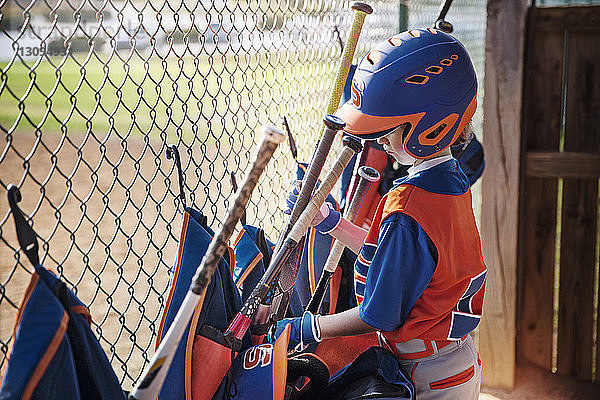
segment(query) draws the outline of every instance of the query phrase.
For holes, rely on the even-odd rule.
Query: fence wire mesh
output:
[[[176,256],[181,214],[178,179],[174,163],[165,156],[168,146],[178,146],[184,173],[184,193],[188,204],[202,211],[212,226],[218,225],[234,192],[228,176],[232,172],[241,178],[249,164],[259,126],[268,122],[280,127],[285,115],[298,144],[300,158],[307,161],[315,145],[341,49],[338,40],[344,41],[353,19],[349,1],[310,1],[100,0],[0,1],[0,127],[5,139],[0,158],[0,185],[17,184],[24,198],[20,204],[40,238],[40,262],[58,274],[91,310],[94,329],[125,389],[131,387],[152,355],[156,333],[168,288],[168,273]],[[0,369],[4,367],[13,338],[13,320],[33,269],[20,251],[7,201],[0,201]],[[287,147],[280,148],[263,176],[246,212],[249,223],[263,227],[268,235],[275,238],[283,224],[281,201],[296,166]],[[437,15],[440,1],[380,1],[369,1],[375,12],[366,19],[355,57],[362,57],[373,44],[398,32],[400,8],[408,5],[409,26],[430,26]],[[456,0],[447,18],[455,24],[455,33],[470,49],[481,82],[485,36],[485,2],[470,0]]]

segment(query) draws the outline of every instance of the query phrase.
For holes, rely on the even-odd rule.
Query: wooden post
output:
[[[486,153],[486,168],[482,178],[482,208],[481,235],[484,255],[488,269],[483,315],[479,332],[480,354],[483,365],[482,385],[510,389],[514,388],[515,370],[516,306],[519,179],[521,136],[521,117],[523,61],[527,0],[509,0],[505,1],[489,1],[487,7],[487,21],[484,88],[485,92],[483,107],[484,112],[483,143]]]

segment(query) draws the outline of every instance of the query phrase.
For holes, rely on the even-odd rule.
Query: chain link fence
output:
[[[341,47],[352,20],[351,1],[288,1],[128,0],[48,0],[42,1],[0,0],[0,128],[5,140],[0,153],[0,185],[4,191],[13,182],[24,196],[20,204],[40,238],[40,262],[58,274],[91,310],[94,329],[125,389],[131,387],[152,355],[155,337],[168,288],[168,273],[176,255],[182,207],[175,164],[165,156],[167,147],[177,145],[182,160],[185,202],[203,212],[212,226],[218,225],[234,192],[228,176],[233,172],[241,178],[249,164],[260,125],[269,123],[282,127],[282,117],[286,116],[304,161],[309,158],[317,138]],[[0,366],[5,366],[12,338],[13,322],[32,270],[19,248],[7,201],[0,201]],[[281,211],[283,194],[289,185],[296,166],[287,147],[281,145],[258,185],[246,212],[249,223],[263,227],[268,235],[275,238],[284,221]],[[355,57],[362,57],[373,44],[398,32],[400,9],[408,4],[409,26],[430,26],[437,15],[440,1],[371,1],[375,13],[367,16]],[[481,1],[456,0],[447,19],[454,23],[456,35],[467,44],[482,80],[485,30],[485,4]]]

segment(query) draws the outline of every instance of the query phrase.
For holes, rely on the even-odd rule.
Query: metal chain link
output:
[[[270,123],[280,126],[285,115],[297,141],[300,160],[308,160],[316,140],[340,53],[337,32],[344,41],[352,20],[350,1],[315,1],[81,0],[40,1],[4,0],[0,4],[0,128],[6,141],[0,154],[0,187],[16,184],[24,196],[20,205],[40,237],[40,263],[57,273],[91,310],[94,329],[124,388],[132,386],[153,353],[156,334],[167,295],[169,274],[176,256],[182,210],[176,166],[164,156],[169,145],[176,145],[181,155],[184,189],[188,204],[204,212],[210,225],[218,226],[233,193],[228,174],[245,174],[260,124]],[[12,324],[32,270],[19,248],[6,200],[0,202],[0,370],[5,366],[13,339]],[[281,214],[282,198],[295,172],[295,164],[286,147],[281,147],[264,174],[247,208],[248,223],[263,227],[268,236],[276,237],[285,220]],[[375,12],[366,19],[356,56],[363,56],[372,45],[398,32],[398,1],[381,0],[369,2]],[[464,16],[473,29],[465,33],[470,51],[481,51],[475,65],[482,79],[485,5],[477,1],[457,0],[449,16],[460,36]],[[408,2],[411,25],[430,25],[439,7],[439,1]]]

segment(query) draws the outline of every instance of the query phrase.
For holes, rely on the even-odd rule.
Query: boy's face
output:
[[[417,160],[408,154],[404,149],[403,143],[403,139],[404,125],[402,125],[397,128],[387,135],[377,139],[377,143],[383,146],[384,150],[390,155],[399,163],[403,165],[411,165]]]

